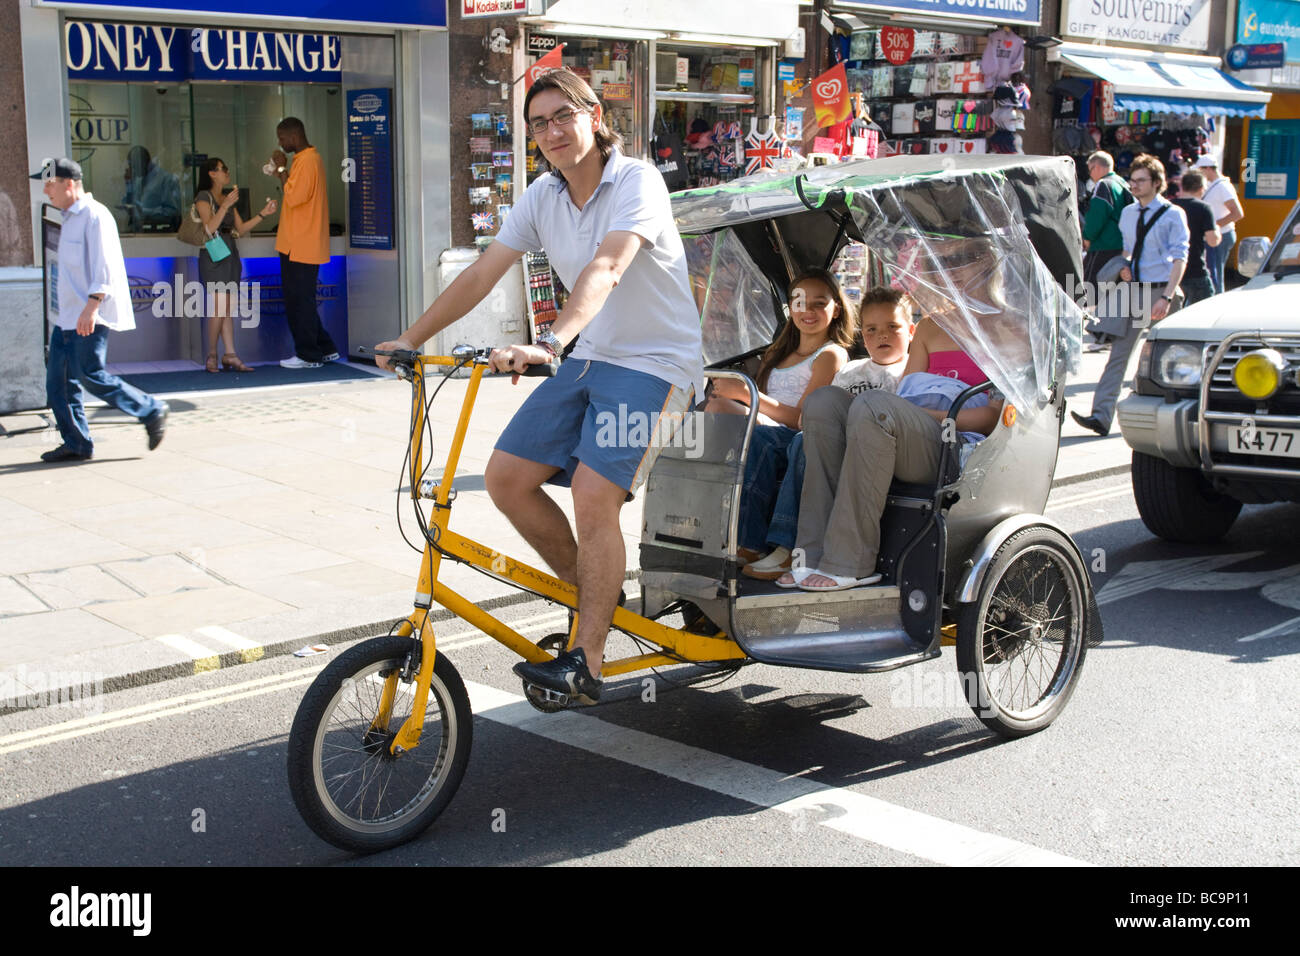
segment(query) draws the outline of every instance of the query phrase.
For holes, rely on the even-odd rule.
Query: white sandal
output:
[[[861,578],[857,578],[850,576],[841,576],[811,568],[806,568],[803,575],[797,577],[795,586],[805,591],[839,591],[874,584],[881,580],[882,575],[877,573]],[[834,586],[817,586],[803,583],[807,578],[814,575],[818,575],[834,581]]]
[[[779,587],[786,589],[793,589],[801,587],[802,582],[809,574],[816,573],[815,569],[804,567],[792,567],[788,572],[792,578],[791,583],[784,583],[782,579],[778,578],[774,583]]]

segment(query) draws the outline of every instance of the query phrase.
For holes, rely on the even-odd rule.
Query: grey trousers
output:
[[[1129,379],[1129,365],[1145,330],[1144,320],[1140,319],[1125,322],[1123,334],[1111,339],[1110,353],[1093,395],[1091,415],[1108,431],[1113,421],[1115,407],[1122,386]],[[1150,303],[1163,293],[1165,282],[1149,284],[1144,297],[1137,301]],[[1170,314],[1177,310],[1177,303],[1170,305]]]
[[[937,475],[942,448],[940,423],[918,406],[880,389],[856,395],[830,385],[814,392],[804,402],[802,420],[806,467],[800,505],[797,540],[805,565],[834,575],[864,577],[874,572],[880,545],[880,522],[892,477],[911,482],[934,481]]]

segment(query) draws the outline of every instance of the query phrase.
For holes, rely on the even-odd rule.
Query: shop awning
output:
[[[608,36],[619,29],[639,38],[745,46],[773,46],[789,38],[798,27],[799,0],[711,0],[703,4],[698,0],[655,0],[654,4],[639,0],[550,0],[543,14],[526,18],[526,22],[543,31],[576,35]]]
[[[1115,104],[1118,109],[1160,112],[1262,118],[1271,94],[1256,89],[1228,75],[1211,65],[1212,59],[1203,57],[1178,58],[1149,53],[1142,57],[1125,54],[1105,54],[1058,48],[1049,52],[1049,58],[1068,64],[1075,69],[1113,84]]]

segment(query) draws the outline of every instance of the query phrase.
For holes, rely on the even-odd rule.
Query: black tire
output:
[[[975,601],[959,607],[956,655],[963,688],[976,715],[988,727],[1008,739],[1024,736],[1046,728],[1062,711],[1075,688],[1086,654],[1089,581],[1081,559],[1069,539],[1051,527],[1035,526],[1014,533],[995,553]]]
[[[465,773],[472,741],[472,716],[468,695],[460,677],[445,654],[436,654],[421,744],[396,758],[389,755],[383,733],[368,740],[386,675],[402,668],[415,643],[408,637],[389,636],[372,639],[353,647],[327,666],[307,691],[295,717],[288,743],[288,780],[294,803],[308,826],[325,841],[348,851],[367,853],[393,848],[414,838],[428,828],[453,797]],[[416,680],[402,682],[399,676],[388,732],[397,732],[411,712]]]
[[[1153,534],[1168,541],[1183,543],[1214,543],[1225,535],[1241,510],[1241,502],[1214,490],[1201,472],[1193,468],[1177,468],[1158,458],[1134,451],[1132,458],[1131,476],[1134,495],[1142,521]]]

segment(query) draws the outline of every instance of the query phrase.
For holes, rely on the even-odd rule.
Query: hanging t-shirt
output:
[[[981,63],[986,85],[990,86],[1009,81],[1013,73],[1023,70],[1024,62],[1024,41],[1009,29],[999,28],[989,35]]]

